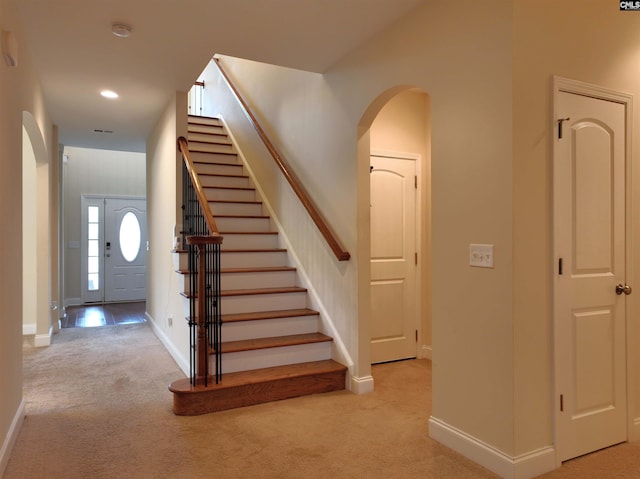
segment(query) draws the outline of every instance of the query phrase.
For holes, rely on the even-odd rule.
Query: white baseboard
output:
[[[434,439],[506,479],[529,479],[550,471],[556,468],[556,460],[555,449],[550,446],[513,457],[506,454],[499,450],[432,416],[429,420],[429,436]]]
[[[152,329],[156,335],[163,344],[179,367],[188,378],[190,371],[189,363],[182,357],[177,349],[174,345],[164,333],[157,325],[155,321],[148,312],[145,314]]]
[[[36,334],[34,338],[34,346],[37,347],[47,347],[51,345],[51,338],[53,334],[53,329],[51,326],[47,334]]]
[[[432,360],[432,348],[431,346],[423,345],[419,352],[419,358],[422,359],[427,359]]]
[[[35,323],[33,324],[23,324],[23,334],[24,336],[31,335],[35,335],[36,333],[36,325]]]
[[[356,394],[364,394],[373,392],[374,388],[374,380],[372,376],[368,376],[360,377],[351,376],[349,390]]]
[[[71,306],[75,306],[82,305],[83,303],[82,298],[66,298],[64,301],[64,308]]]
[[[25,403],[23,398],[16,412],[0,449],[0,477],[3,477],[10,456],[24,421],[25,412]]]
[[[633,421],[633,425],[629,439],[630,442],[640,441],[640,417],[636,417]]]

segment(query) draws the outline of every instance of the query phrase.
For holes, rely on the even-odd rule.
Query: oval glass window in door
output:
[[[120,225],[119,234],[119,240],[121,252],[125,260],[132,263],[137,257],[139,253],[141,244],[141,231],[140,224],[136,215],[132,212],[127,212],[124,216]]]

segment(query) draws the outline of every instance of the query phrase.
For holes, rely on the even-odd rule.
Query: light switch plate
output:
[[[477,267],[492,268],[494,267],[494,244],[469,244],[469,265]]]

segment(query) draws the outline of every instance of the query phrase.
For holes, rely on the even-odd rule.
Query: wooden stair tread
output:
[[[261,219],[268,219],[271,217],[267,215],[230,215],[218,214],[212,213],[213,217],[216,218],[240,218]]]
[[[205,175],[204,174],[198,175],[201,176],[205,176],[218,178],[222,178],[239,179],[237,178],[243,179],[247,179],[250,177],[246,175],[221,174],[214,173],[210,173]]]
[[[214,379],[208,386],[209,389],[222,389],[233,388],[242,385],[256,384],[283,379],[321,374],[326,373],[347,371],[344,365],[332,360],[318,361],[259,369],[255,370],[224,374],[221,381],[216,385]],[[198,386],[194,387],[189,384],[188,377],[183,380],[177,381],[171,385],[170,390],[174,392],[179,391],[183,392],[194,391],[204,388],[204,386]]]
[[[225,146],[232,146],[230,142],[226,141],[226,142],[221,138],[219,141],[206,139],[200,140],[192,139],[188,140],[189,145],[198,144],[210,145]],[[211,133],[189,132],[195,134],[210,135],[214,135]],[[222,136],[221,134],[217,136]]]
[[[287,250],[283,248],[279,248],[257,249],[226,249],[222,248],[220,253],[259,253],[286,252]]]
[[[216,117],[201,115],[188,114],[188,120],[191,124],[192,121],[198,122],[197,121],[204,119],[210,120],[221,121],[219,117]]]
[[[221,297],[238,296],[260,295],[269,294],[305,293],[307,289],[299,287],[279,287],[274,288],[262,288],[254,289],[232,290],[220,291]],[[189,299],[198,296],[185,292],[179,293],[184,297]]]
[[[208,200],[209,203],[217,203],[230,204],[261,205],[263,201],[251,200],[231,200],[215,199],[213,200]]]
[[[279,233],[276,231],[226,231],[222,232],[219,232],[220,235],[276,235]]]
[[[308,290],[305,288],[294,286],[289,287],[261,288],[248,289],[232,290],[225,290],[221,291],[221,297],[234,296],[245,296],[252,295],[275,294],[305,292]]]
[[[245,340],[225,342],[222,343],[222,354],[227,353],[256,350],[292,346],[307,344],[326,342],[332,341],[332,338],[321,333],[309,333],[305,334],[301,334],[285,336],[280,336]]]
[[[220,270],[221,274],[230,273],[249,273],[272,272],[277,272],[296,271],[296,267],[286,266],[272,266],[270,267],[256,267],[234,268],[223,268]],[[189,271],[184,269],[176,269],[175,272],[182,275],[188,275],[193,274]]]
[[[268,267],[255,267],[233,268],[223,268],[220,270],[222,274],[227,273],[243,273],[266,272],[273,272],[292,271],[296,271],[296,268],[291,266],[272,266]]]
[[[225,314],[222,315],[222,322],[226,323],[246,321],[263,320],[304,316],[318,316],[320,312],[306,308],[302,308],[300,309],[281,310],[271,311],[263,311],[247,313]]]
[[[255,188],[251,187],[237,187],[217,186],[203,186],[203,189],[216,189],[235,190],[255,190]]]
[[[204,150],[196,147],[194,148],[190,146],[189,149],[190,152],[207,153],[217,155],[224,155],[237,156],[237,152],[233,151],[216,151]],[[205,163],[207,162],[199,161],[194,161],[194,163]]]
[[[197,163],[212,166],[221,166],[228,167],[243,168],[243,165],[239,164],[235,164],[225,163],[216,162],[200,161],[194,160],[193,163]],[[217,175],[216,173],[212,173],[202,172],[197,174],[199,175],[197,176],[213,176]]]

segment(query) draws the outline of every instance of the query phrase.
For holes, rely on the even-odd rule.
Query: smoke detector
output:
[[[131,34],[131,27],[128,25],[121,23],[116,23],[112,24],[112,32],[115,36],[123,38],[129,37]]]

